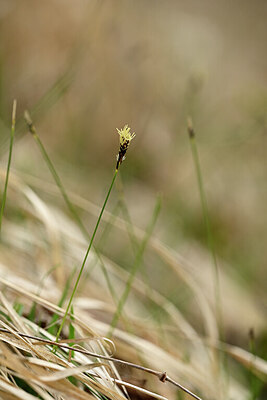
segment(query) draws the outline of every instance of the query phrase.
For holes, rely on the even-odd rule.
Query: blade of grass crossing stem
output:
[[[128,209],[127,204],[123,196],[121,199],[121,206],[123,217],[126,223],[126,229],[133,248],[134,253],[136,253],[138,249],[138,243],[134,233],[133,224]],[[151,293],[151,288],[150,286],[148,277],[145,269],[142,269],[142,272],[144,280],[150,293]]]
[[[107,238],[110,233],[113,226],[114,221],[116,218],[120,206],[120,202],[117,202],[113,210],[110,215],[109,219],[106,224],[99,240],[97,248],[95,246],[94,249],[95,253],[107,284],[107,286],[114,302],[116,307],[118,303],[118,298],[116,294],[116,291],[113,286],[107,270],[104,262],[101,255],[101,251]],[[84,284],[89,277],[97,263],[95,258],[89,266],[86,274],[85,272],[85,279],[83,280]],[[124,315],[124,319],[125,325],[129,327],[129,323]]]
[[[107,283],[108,288],[113,300],[115,306],[117,307],[119,303],[119,300],[115,290],[110,279],[108,272],[102,259],[100,254],[99,254],[98,250],[95,250],[98,255],[100,266],[104,276]],[[126,316],[122,314],[122,319],[125,326],[125,328],[127,332],[131,332],[130,325],[130,323]]]
[[[214,287],[215,291],[214,295],[215,295],[216,316],[220,334],[223,340],[223,326],[221,305],[220,296],[219,271],[213,239],[210,223],[207,201],[203,183],[198,151],[195,136],[195,131],[194,131],[191,119],[189,117],[188,122],[188,134],[189,134],[191,150],[196,172],[198,185],[200,196],[203,216],[204,220],[208,243],[209,249],[212,257],[212,261],[214,266],[214,278],[215,285]]]
[[[34,138],[48,167],[56,183],[68,208],[74,219],[78,225],[85,238],[89,239],[89,235],[78,214],[70,200],[66,192],[59,176],[43,144],[38,135],[35,127],[28,112],[29,111],[25,111],[24,116],[26,122],[28,126],[30,132]]]
[[[8,182],[10,169],[12,156],[13,145],[15,130],[16,117],[16,113],[17,101],[15,100],[13,101],[12,118],[10,136],[10,141],[9,154],[7,167],[5,183],[4,188],[0,213],[0,236],[1,234],[2,220],[4,212],[6,201]]]
[[[133,252],[135,255],[138,249],[138,243],[137,239],[135,235],[133,224],[131,218],[124,195],[123,186],[121,179],[119,180],[120,184],[119,186],[118,184],[119,190],[119,201],[120,207],[122,211],[123,217],[125,221],[126,227],[127,232],[133,249]],[[142,269],[143,278],[147,288],[147,296],[153,298],[151,287],[147,273],[145,269]],[[161,329],[161,325],[159,323],[159,328]],[[156,320],[157,324],[158,323],[160,321]]]
[[[134,253],[137,251],[138,243],[137,244],[137,239],[135,235],[133,225],[129,211],[125,200],[124,197],[121,200],[121,205],[123,216],[127,224],[127,231],[130,241],[131,241]],[[149,277],[145,268],[141,268],[141,272],[143,276],[143,281],[145,284],[146,290],[146,294],[148,299],[154,300],[154,295],[152,287],[150,282]],[[162,308],[158,306],[157,307],[157,311],[152,312],[151,315],[152,317],[155,321],[158,327],[158,331],[162,334],[163,337],[163,332],[164,332],[160,318],[160,314],[162,310]],[[141,358],[141,355],[139,355],[139,358]],[[161,342],[164,343],[164,341]]]
[[[87,250],[78,276],[73,290],[68,304],[60,326],[57,333],[56,340],[57,342],[59,338],[60,334],[65,322],[68,313],[72,303],[75,294],[82,274],[84,268],[90,251],[97,231],[99,224],[101,219],[108,200],[115,181],[118,171],[118,169],[116,169],[110,186],[103,205],[98,218],[95,228],[93,233]]]
[[[138,248],[138,242],[134,232],[133,224],[131,220],[130,214],[128,210],[127,204],[125,199],[122,180],[120,179],[119,178],[118,190],[117,188],[119,195],[119,205],[122,212],[123,217],[125,221],[126,228],[133,250],[134,255],[137,252]]]
[[[153,231],[160,211],[161,205],[161,200],[159,196],[156,201],[155,207],[152,216],[151,221],[150,221],[146,230],[145,236],[137,252],[133,266],[125,288],[123,293],[121,297],[116,311],[113,317],[110,328],[108,333],[108,337],[111,337],[116,327],[130,292],[135,276],[140,266],[145,249],[151,235]]]
[[[117,188],[119,195],[119,200],[118,205],[120,206],[126,226],[127,231],[133,250],[133,254],[136,255],[138,251],[138,241],[135,235],[134,229],[130,214],[127,205],[124,194],[122,181],[120,178],[120,183]],[[125,328],[128,333],[133,333],[133,330],[131,322],[126,315],[122,309],[122,313],[120,319]],[[151,287],[145,270],[143,267],[141,271],[147,284],[148,291],[151,292]],[[137,355],[141,364],[145,362],[142,355],[141,351],[137,350]],[[118,300],[116,294],[115,295],[116,301],[113,302],[118,308]],[[162,331],[162,328],[157,318],[156,321],[158,323],[160,331]],[[148,294],[152,297],[151,293]]]

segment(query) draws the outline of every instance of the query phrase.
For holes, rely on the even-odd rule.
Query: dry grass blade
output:
[[[43,276],[51,269],[51,250],[56,245],[59,258],[64,266],[64,273],[69,274],[82,257],[86,248],[86,242],[71,220],[53,205],[43,201],[40,195],[13,172],[10,176],[10,202],[13,207],[18,207],[26,213],[26,223],[16,224],[7,218],[4,228],[5,241],[2,245],[0,265],[0,283],[2,288],[1,327],[11,333],[0,333],[2,345],[7,343],[13,354],[13,358],[4,350],[6,357],[0,357],[7,377],[11,365],[5,362],[8,357],[17,368],[17,376],[22,377],[26,365],[38,378],[28,375],[27,382],[34,391],[46,400],[60,396],[65,400],[75,396],[75,390],[67,379],[74,374],[80,388],[91,387],[91,395],[96,394],[119,399],[126,398],[121,386],[137,391],[142,395],[149,394],[155,398],[175,398],[178,387],[189,388],[193,393],[202,394],[205,399],[214,399],[219,393],[224,393],[224,399],[246,400],[247,396],[246,388],[233,377],[229,377],[229,387],[222,389],[215,377],[211,349],[218,344],[218,333],[209,293],[203,289],[203,282],[197,279],[197,266],[189,263],[153,236],[149,243],[151,253],[164,261],[167,275],[168,270],[189,288],[197,301],[199,319],[206,328],[207,338],[199,333],[187,314],[157,289],[153,287],[147,290],[147,286],[138,276],[133,284],[128,306],[125,310],[129,331],[124,331],[121,324],[113,333],[116,346],[108,349],[104,337],[108,331],[110,320],[115,310],[110,300],[108,289],[103,283],[103,277],[93,250],[90,259],[96,263],[96,267],[75,300],[73,324],[78,339],[68,340],[68,325],[63,329],[63,341],[59,343],[58,357],[50,353],[56,339],[45,330],[50,323],[52,314],[56,313],[61,319],[64,310],[56,305],[65,281],[58,278],[54,272],[43,283],[40,291],[36,289]],[[118,294],[122,292],[130,274],[114,261],[100,254],[112,284]],[[76,205],[98,216],[99,208],[75,196],[70,196]],[[16,266],[20,257],[9,259],[8,254],[10,248],[27,258],[26,268],[17,273]],[[164,323],[159,327],[154,321],[148,307],[151,303],[164,315]],[[28,317],[32,302],[36,303],[38,321],[29,321]],[[112,224],[125,232],[125,221],[114,215]],[[35,270],[37,266],[45,266],[42,274],[34,275],[29,269]],[[74,343],[72,361],[68,360],[69,348],[68,342]],[[137,240],[143,238],[143,231],[133,226]],[[110,215],[105,211],[103,218],[110,222]],[[36,179],[32,179],[31,186],[39,185]],[[131,381],[136,376],[140,386]],[[114,357],[110,357],[110,349],[116,352]],[[34,228],[36,224],[42,229],[41,233]],[[77,392],[77,398],[82,398],[83,394]],[[46,183],[42,182],[42,189],[46,189]],[[41,254],[41,258],[35,258],[34,254]],[[18,304],[19,308],[14,309],[14,303]],[[18,332],[29,337],[20,337]],[[86,370],[94,367],[94,372]],[[143,384],[144,374],[147,378]],[[68,385],[61,384],[67,380]],[[14,370],[11,376],[16,377]]]
[[[95,397],[85,392],[82,387],[76,387],[68,381],[69,377],[75,375],[79,382],[90,390],[88,391],[101,393],[113,399],[124,399],[115,383],[110,383],[111,378],[107,372],[110,367],[99,362],[89,362],[88,357],[83,360],[83,365],[78,367],[67,361],[67,359],[57,357],[51,353],[51,347],[37,345],[29,341],[28,334],[24,337],[17,334],[17,329],[14,329],[13,323],[9,323],[12,327],[1,321],[2,326],[4,326],[4,332],[9,334],[9,337],[5,335],[1,334],[0,352],[0,360],[1,370],[9,371],[9,375],[25,380],[28,385],[34,384],[38,386],[38,391],[48,390],[51,392],[61,394],[63,398],[70,399],[72,398],[84,400]],[[1,298],[3,304],[2,311],[9,314],[9,318],[14,321],[17,326],[21,327],[23,332],[28,331],[33,324],[29,322],[20,316],[12,309],[2,293]],[[23,397],[23,391],[19,391],[14,388],[12,382],[7,385],[5,382],[2,386],[9,390],[10,394],[18,394],[22,398],[34,398],[33,396],[29,397]],[[64,367],[64,371],[53,372],[51,360],[61,368]],[[97,371],[97,378],[91,379],[88,372],[93,369]],[[32,357],[39,360],[39,364],[32,363]],[[47,369],[52,371],[48,374]],[[27,354],[31,354],[31,359]],[[51,364],[46,364],[48,360]],[[69,351],[70,347],[66,345]],[[28,327],[26,329],[25,322]]]
[[[175,386],[182,390],[197,400],[201,400],[201,398],[192,392],[169,377],[166,372],[162,372],[153,370],[136,364],[110,357],[90,352],[84,349],[71,348],[73,351],[109,361],[125,365],[129,367],[135,368],[153,375],[157,376],[161,382],[169,382]],[[84,365],[80,367],[70,369],[48,376],[39,377],[40,380],[47,382],[58,380],[68,376],[75,375],[81,372],[87,371],[88,369],[97,368],[100,364],[93,363],[88,365]],[[68,345],[61,344],[55,341],[48,340],[44,339],[40,339],[31,335],[21,334],[17,331],[17,335],[28,338],[36,340],[39,344],[50,344],[59,347],[63,349],[71,349]],[[6,329],[4,332],[8,333]],[[0,331],[3,331],[1,328]]]
[[[18,399],[27,400],[36,400],[36,397],[31,395],[32,394],[27,393],[23,390],[17,387],[11,383],[9,383],[3,380],[3,378],[0,378],[0,387],[5,393],[6,391],[5,396],[9,394],[13,394],[15,399],[20,398]],[[9,398],[7,397],[3,397],[7,399]]]
[[[263,359],[245,350],[238,347],[234,346],[227,345],[224,350],[229,354],[236,360],[242,364],[247,368],[251,370],[267,383],[267,362]]]

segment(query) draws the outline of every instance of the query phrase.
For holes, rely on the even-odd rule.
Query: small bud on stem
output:
[[[36,134],[36,130],[34,125],[33,124],[31,117],[28,111],[26,109],[24,112],[24,118],[28,126],[29,132],[34,135]]]
[[[189,116],[187,120],[188,133],[190,138],[194,138],[195,136],[195,132],[193,128],[193,125],[192,120]]]

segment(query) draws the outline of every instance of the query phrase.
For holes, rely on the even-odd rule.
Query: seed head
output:
[[[132,139],[136,136],[135,133],[131,133],[130,130],[131,128],[126,125],[125,125],[123,129],[119,130],[118,128],[117,131],[120,136],[120,146],[119,153],[117,156],[117,162],[116,169],[117,171],[119,167],[122,162],[125,158],[125,155],[130,143]]]
[[[120,145],[125,145],[123,144],[127,143],[127,147],[128,146],[132,139],[136,136],[135,133],[130,133],[130,130],[131,128],[127,126],[129,125],[125,125],[123,129],[119,130],[118,128],[117,131],[120,136]]]

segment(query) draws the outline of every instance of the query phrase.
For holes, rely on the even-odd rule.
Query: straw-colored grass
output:
[[[37,394],[42,398],[85,399],[100,395],[115,399],[125,398],[125,390],[131,394],[138,393],[141,398],[149,393],[155,398],[174,398],[177,388],[169,382],[164,383],[144,371],[101,358],[110,356],[158,371],[167,372],[168,376],[205,399],[221,398],[228,399],[233,398],[242,400],[247,398],[250,389],[237,380],[232,370],[222,370],[216,355],[221,350],[263,379],[267,379],[266,362],[238,348],[220,343],[214,310],[212,306],[213,294],[198,277],[193,267],[153,236],[149,242],[150,250],[165,263],[165,274],[174,273],[178,282],[188,287],[198,309],[198,317],[205,328],[204,336],[198,332],[186,314],[178,308],[155,288],[147,286],[146,282],[137,277],[133,283],[131,294],[125,308],[126,326],[123,318],[120,325],[114,330],[113,343],[105,340],[116,308],[103,275],[95,251],[90,254],[88,264],[94,260],[96,265],[88,280],[82,282],[81,290],[74,299],[73,325],[75,329],[74,347],[81,348],[94,354],[99,354],[99,358],[75,352],[70,360],[70,350],[62,348],[56,355],[52,353],[54,336],[47,332],[54,312],[63,317],[63,310],[56,305],[62,293],[67,277],[71,273],[73,266],[79,264],[87,244],[85,239],[68,216],[54,206],[42,200],[42,191],[55,193],[55,185],[42,183],[35,178],[13,171],[10,176],[7,214],[3,222],[3,238],[1,244],[1,341],[1,369],[2,375],[0,385],[3,398],[36,398]],[[128,279],[130,273],[102,254],[102,259],[114,291],[119,295]],[[71,201],[94,215],[98,215],[98,207],[70,193]],[[159,326],[151,313],[151,304],[163,313],[164,321]],[[112,223],[122,232],[127,232],[127,224],[116,216]],[[241,291],[233,286],[236,307],[243,300]],[[143,238],[142,230],[132,227],[137,241]],[[32,304],[36,304],[34,320],[28,320]],[[24,334],[37,338],[51,340],[50,344],[19,335]],[[69,321],[63,327],[63,337],[68,338]],[[20,220],[12,218],[11,210],[22,215]],[[226,284],[230,277],[222,276],[222,292]],[[104,212],[103,223],[110,221],[109,213]],[[264,322],[259,312],[257,318],[259,326]],[[75,377],[75,385],[68,379],[70,375]],[[1,170],[1,182],[5,176],[5,170]],[[208,276],[202,268],[203,277]]]

